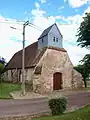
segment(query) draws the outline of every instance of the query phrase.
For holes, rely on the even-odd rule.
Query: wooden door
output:
[[[62,73],[57,72],[57,74],[56,72],[53,76],[53,90],[57,90],[62,89]]]

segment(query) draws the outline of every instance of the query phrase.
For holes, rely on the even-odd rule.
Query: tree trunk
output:
[[[87,88],[87,83],[85,79],[84,82],[85,88]]]

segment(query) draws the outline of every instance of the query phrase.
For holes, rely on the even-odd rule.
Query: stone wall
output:
[[[16,82],[20,82],[20,78],[21,70],[19,69],[14,69],[10,70],[7,70],[4,74],[4,80],[6,81],[10,81],[15,83]]]
[[[73,83],[72,87],[75,88],[80,88],[84,87],[83,77],[82,76],[79,72],[74,69],[73,69],[72,73],[73,77]]]
[[[52,92],[53,90],[53,74],[57,72],[63,73],[62,74],[63,85],[63,89],[68,89],[72,88],[72,85],[73,81],[72,83],[73,79],[75,83],[76,80],[76,85],[73,86],[79,87],[81,85],[82,87],[82,84],[80,74],[75,71],[74,72],[72,76],[72,74],[73,66],[70,60],[67,52],[64,52],[51,49],[47,49],[46,51],[37,65],[38,66],[42,66],[42,72],[38,79],[37,80],[33,80],[34,87],[34,91],[35,90],[38,83],[38,87],[39,86],[37,91],[42,92],[40,93],[48,92]],[[73,78],[74,76],[74,80]]]
[[[26,73],[27,75],[27,79],[25,80],[31,81],[32,77],[31,79],[34,69],[35,68],[29,68],[31,69],[27,69],[27,73]]]
[[[20,69],[13,69],[11,70],[7,70],[4,74],[4,80],[7,81],[18,82],[22,82],[22,70]],[[29,68],[31,69],[25,69],[25,79],[26,81],[30,81],[31,79],[31,77],[33,73],[34,68]]]
[[[12,81],[11,76],[11,71],[9,70],[7,71],[3,74],[3,80],[6,81]]]

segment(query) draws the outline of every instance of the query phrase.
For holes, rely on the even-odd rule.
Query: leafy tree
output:
[[[83,17],[83,20],[80,25],[78,29],[78,32],[77,37],[78,37],[77,41],[78,45],[80,45],[82,47],[90,48],[90,13],[85,13],[85,17]],[[85,85],[85,88],[87,86],[86,83],[86,79],[89,77],[90,73],[90,54],[89,54],[85,55],[85,57],[80,61],[81,63],[77,66],[74,68],[81,73],[83,77]]]
[[[6,63],[4,58],[0,58],[0,77],[4,69]]]
[[[4,64],[0,63],[0,74],[1,74],[4,68]]]
[[[84,65],[77,65],[79,66],[75,66],[74,69],[75,69],[82,74],[83,79],[85,87],[87,87],[86,80],[87,76],[88,78],[88,73]]]
[[[83,21],[81,23],[79,28],[78,29],[78,35],[77,33],[78,40],[77,38],[78,45],[80,45],[82,47],[86,47],[86,48],[90,47],[90,13],[86,13],[85,16],[84,18],[83,16]]]
[[[88,67],[90,67],[90,54],[86,54],[82,60],[80,61],[83,65],[84,64]]]
[[[79,65],[75,67],[74,67],[77,71],[81,73],[84,81],[85,87],[87,87],[86,81],[88,77],[89,79],[90,71],[90,54],[86,54],[88,55],[84,55],[86,56],[81,60]]]

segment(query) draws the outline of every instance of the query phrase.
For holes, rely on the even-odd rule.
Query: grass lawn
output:
[[[90,120],[90,106],[87,106],[74,112],[68,113],[58,116],[52,116],[46,117],[34,118],[31,120]]]
[[[9,93],[13,91],[17,91],[21,89],[21,85],[20,84],[6,83],[0,83],[0,99],[9,99],[10,98]]]
[[[89,86],[85,89],[90,90],[90,86]]]

